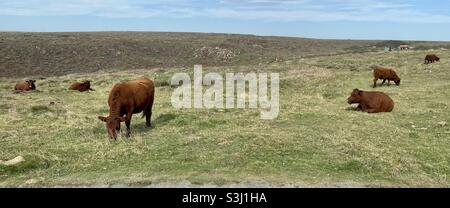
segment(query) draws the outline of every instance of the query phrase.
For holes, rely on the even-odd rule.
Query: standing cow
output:
[[[347,100],[348,104],[352,104],[357,103],[359,104],[357,108],[357,109],[367,113],[392,112],[391,111],[393,110],[394,106],[394,101],[387,95],[382,92],[373,92],[363,91],[358,89],[354,89],[350,96]]]
[[[110,110],[109,117],[97,116],[101,121],[106,122],[107,131],[110,138],[116,140],[117,134],[120,130],[120,123],[125,122],[127,129],[126,137],[129,137],[131,133],[130,127],[132,114],[143,112],[143,117],[146,116],[146,123],[147,127],[151,127],[151,122],[152,108],[154,100],[154,90],[155,92],[154,82],[148,78],[145,77],[140,79],[121,83],[115,84],[109,94],[108,103]]]
[[[384,67],[375,66],[374,68],[373,75],[374,79],[373,80],[373,88],[377,87],[376,86],[377,80],[382,79],[383,81],[381,85],[382,86],[388,79],[388,86],[390,85],[390,81],[394,81],[394,82],[398,87],[400,84],[401,80],[393,69],[383,68]]]
[[[425,61],[424,65],[425,64],[434,63],[436,61],[440,61],[440,58],[434,54],[428,54],[427,56],[426,54]]]
[[[28,80],[20,82],[15,85],[15,90],[18,91],[24,91],[35,90],[36,88],[35,84],[36,80]]]
[[[72,90],[78,90],[79,92],[90,91],[88,90],[93,91],[95,91],[91,88],[90,81],[85,81],[81,83],[79,82],[75,82],[70,85],[69,89]]]

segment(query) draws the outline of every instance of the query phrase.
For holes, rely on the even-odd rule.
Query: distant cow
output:
[[[15,90],[18,91],[24,91],[35,90],[36,88],[35,84],[36,80],[28,80],[20,82],[15,85]]]
[[[410,48],[410,46],[408,45],[400,45],[399,48],[399,50],[409,50]]]
[[[110,110],[109,116],[107,117],[99,116],[98,118],[102,121],[106,122],[106,127],[110,138],[116,140],[117,134],[120,130],[120,122],[125,122],[127,129],[126,137],[129,137],[131,132],[130,129],[132,114],[143,112],[143,117],[146,116],[146,123],[147,127],[151,127],[151,121],[152,109],[154,98],[154,82],[146,77],[140,79],[121,83],[115,84],[109,94],[108,103]]]
[[[426,54],[425,60],[425,64],[434,63],[436,61],[440,61],[440,58],[434,54],[428,54],[427,56]]]
[[[392,99],[387,95],[381,92],[374,92],[362,91],[358,89],[354,89],[350,96],[347,100],[349,104],[359,103],[358,104],[358,110],[369,113],[390,112],[392,111],[394,107],[394,103]]]
[[[374,79],[373,80],[373,89],[374,87],[375,89],[377,80],[382,79],[383,81],[381,85],[381,86],[386,82],[384,81],[388,80],[388,86],[390,85],[390,81],[394,81],[397,86],[399,86],[401,81],[401,80],[398,76],[394,70],[388,68],[378,67],[380,66],[376,66],[372,68],[374,68],[373,75]]]
[[[70,85],[69,89],[72,90],[77,90],[81,92],[92,90],[90,91],[94,91],[95,90],[91,89],[90,81],[85,81],[81,83],[79,82],[75,82]]]

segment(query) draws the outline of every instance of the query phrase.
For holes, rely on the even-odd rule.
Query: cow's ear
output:
[[[106,122],[107,118],[102,116],[98,116],[98,119],[104,122]]]
[[[361,95],[363,91],[359,90],[358,93],[358,95]]]

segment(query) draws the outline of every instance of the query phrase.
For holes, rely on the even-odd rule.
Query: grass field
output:
[[[0,159],[5,160],[21,155],[27,161],[17,166],[0,166],[0,186],[92,186],[113,185],[140,186],[164,183],[175,184],[187,182],[195,185],[210,184],[218,185],[263,183],[272,186],[304,186],[435,187],[450,187],[450,181],[450,61],[450,52],[445,50],[433,51],[440,56],[442,61],[424,66],[423,58],[427,51],[394,52],[390,53],[372,52],[308,58],[295,57],[284,61],[265,65],[244,65],[229,67],[204,67],[204,72],[280,72],[280,116],[275,120],[260,120],[259,110],[251,109],[214,110],[200,109],[175,110],[171,105],[170,98],[173,88],[163,85],[174,73],[187,69],[176,68],[143,70],[126,70],[104,71],[53,76],[37,81],[38,91],[14,94],[12,90],[17,78],[0,78]],[[145,120],[138,115],[134,115],[131,126],[133,135],[129,141],[121,137],[117,142],[109,143],[103,122],[97,120],[98,115],[108,115],[107,96],[113,83],[136,78],[144,75],[151,76],[158,83],[151,129],[145,128]],[[401,86],[385,86],[375,89],[389,94],[397,105],[392,113],[368,114],[352,111],[346,100],[353,88],[371,90],[372,78],[371,65],[393,66],[402,79]],[[95,92],[82,93],[66,90],[71,81],[91,79]],[[193,66],[186,71],[192,72]]]

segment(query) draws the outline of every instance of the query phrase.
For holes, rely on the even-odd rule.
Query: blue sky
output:
[[[392,39],[415,40],[450,40],[450,1],[434,0],[318,0],[120,0],[67,0],[63,1],[51,0],[0,0],[0,31],[37,31],[41,32],[58,31],[159,31],[192,32],[238,33],[262,35],[275,35],[320,38],[355,39]]]

